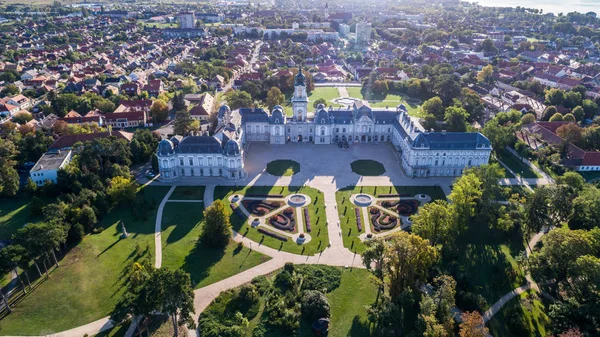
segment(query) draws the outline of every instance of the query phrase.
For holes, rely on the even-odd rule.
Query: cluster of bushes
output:
[[[258,230],[259,233],[263,234],[276,239],[286,242],[288,241],[288,238],[285,236],[278,233],[276,233],[264,228],[265,227],[259,227]]]
[[[288,206],[284,211],[273,216],[269,219],[269,223],[273,226],[278,229],[292,232],[295,228],[295,218],[294,209]]]
[[[384,230],[388,230],[394,228],[398,223],[398,219],[395,217],[387,214],[383,214],[377,207],[370,207],[369,210],[371,216],[370,218],[374,228],[377,231]]]
[[[411,195],[405,194],[381,194],[376,196],[378,197],[376,198],[397,198],[408,197],[412,197]]]

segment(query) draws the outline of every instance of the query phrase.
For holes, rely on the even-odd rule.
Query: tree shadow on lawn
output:
[[[202,246],[202,242],[198,241],[191,252],[186,257],[182,269],[189,273],[190,275],[193,286],[197,285],[205,279],[210,276],[211,269],[215,265],[222,259],[225,254],[226,249],[210,249]]]
[[[204,208],[197,205],[191,206],[181,203],[166,204],[168,205],[164,208],[161,229],[164,231],[171,227],[175,227],[169,234],[166,241],[167,244],[174,243],[184,238],[192,231],[201,226],[204,216],[203,212]]]
[[[0,199],[0,218],[6,216],[11,213],[14,213],[10,218],[0,224],[0,240],[5,239],[10,239],[14,233],[28,223],[34,223],[43,220],[43,216],[33,216],[31,213],[29,202],[22,198],[16,199]],[[48,203],[45,201],[44,205]]]
[[[372,334],[371,330],[370,325],[367,321],[362,321],[359,315],[355,315],[352,321],[352,324],[350,329],[347,335],[349,337],[356,337],[371,336]]]

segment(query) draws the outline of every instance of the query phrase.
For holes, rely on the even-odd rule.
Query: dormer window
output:
[[[275,120],[275,123],[279,123],[279,119],[277,117]]]
[[[322,125],[323,124],[325,124],[325,120],[323,117],[321,120]]]

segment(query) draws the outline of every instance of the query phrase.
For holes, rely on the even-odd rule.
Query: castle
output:
[[[181,176],[219,176],[231,179],[245,178],[243,146],[249,142],[266,142],[283,145],[289,142],[301,142],[319,144],[335,144],[342,146],[358,143],[391,143],[398,152],[405,174],[410,177],[451,176],[460,176],[465,167],[487,164],[492,150],[490,141],[480,133],[468,132],[428,132],[423,129],[417,118],[410,116],[403,105],[393,108],[371,108],[366,102],[355,101],[352,107],[332,109],[320,104],[312,114],[308,113],[309,100],[306,89],[306,78],[300,68],[294,80],[294,93],[291,100],[293,113],[292,117],[286,116],[281,106],[275,106],[270,113],[261,108],[243,108],[233,112],[225,104],[218,110],[218,126],[213,136],[191,136],[161,141],[157,152],[161,177],[165,180],[174,179]]]

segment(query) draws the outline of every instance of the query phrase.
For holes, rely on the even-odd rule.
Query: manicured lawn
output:
[[[299,172],[300,172],[300,165],[298,162],[291,160],[276,160],[268,163],[266,167],[266,171],[270,174],[276,176],[291,176]]]
[[[353,172],[359,175],[364,176],[380,176],[386,172],[384,165],[379,162],[372,160],[357,160],[351,163],[351,168]]]
[[[31,216],[29,204],[30,198],[21,197],[21,198],[0,199],[0,240],[5,240],[10,239],[13,234],[20,228],[21,228],[26,224],[40,221],[43,217],[39,216]]]
[[[3,335],[27,335],[50,334],[83,325],[108,315],[123,293],[123,282],[134,261],[143,256],[152,258],[154,254],[153,236],[157,206],[170,188],[149,186],[140,190],[148,201],[156,206],[147,215],[147,220],[134,219],[129,207],[114,209],[101,221],[104,231],[98,234],[86,236],[80,244],[70,250],[62,260],[61,265],[50,274],[50,278],[41,283],[35,291],[31,292],[15,307],[13,312],[1,321]],[[120,221],[125,223],[127,230],[131,234],[128,239],[120,240]]]
[[[261,234],[256,229],[251,227],[247,220],[242,219],[232,211],[231,220],[233,229],[241,235],[245,236],[259,244],[263,244],[269,247],[297,254],[309,255],[313,255],[323,250],[327,247],[329,240],[326,223],[326,218],[323,200],[324,200],[323,193],[313,188],[305,187],[291,186],[287,187],[273,186],[256,186],[240,188],[220,186],[215,187],[215,193],[214,200],[221,199],[229,206],[230,204],[228,197],[233,194],[281,194],[285,196],[294,193],[300,193],[308,195],[311,199],[312,203],[308,206],[312,229],[310,242],[304,245],[300,245],[290,239],[286,242]]]
[[[524,178],[540,178],[542,177],[530,167],[524,163],[512,154],[504,149],[499,149],[501,150],[496,150],[496,154],[497,158],[501,161],[518,175],[520,175]]]
[[[377,288],[374,283],[370,281],[370,272],[363,269],[347,269],[342,272],[342,277],[340,287],[327,294],[330,301],[331,308],[330,327],[330,336],[348,336],[355,337],[372,335],[372,331],[367,316],[365,306],[372,304],[376,301],[377,295]]]
[[[348,87],[347,90],[350,97],[366,100],[368,100],[371,107],[384,108],[386,107],[391,108],[396,108],[398,105],[403,104],[407,107],[408,113],[412,116],[418,117],[422,116],[422,112],[420,108],[420,101],[411,99],[405,96],[393,94],[389,94],[382,100],[378,100],[366,97],[361,93],[361,87]]]
[[[171,195],[169,200],[203,200],[204,196],[205,186],[177,186]]]
[[[354,252],[361,253],[365,250],[366,246],[361,241],[358,236],[364,232],[367,218],[362,220],[362,231],[358,231],[354,208],[356,207],[350,200],[351,195],[361,193],[365,193],[376,197],[378,194],[407,194],[411,195],[424,194],[431,196],[433,200],[441,199],[445,199],[445,195],[440,187],[432,186],[426,186],[422,187],[416,186],[373,187],[366,186],[360,187],[350,186],[337,191],[336,195],[336,199],[340,220],[340,226],[342,230],[342,235],[344,246]]]
[[[123,323],[125,324],[118,325],[114,327],[113,328],[102,332],[93,336],[97,337],[124,337],[129,327],[129,323]]]
[[[179,28],[179,25],[176,23],[166,23],[150,22],[138,21],[138,23],[140,23],[144,26],[151,28],[162,28],[160,29],[167,28]]]
[[[496,337],[518,336],[529,337],[546,336],[550,334],[550,319],[545,313],[545,309],[544,305],[538,296],[529,291],[511,300],[489,321],[488,326],[492,335]],[[524,329],[516,331],[516,326],[524,327]]]
[[[162,233],[163,253],[163,266],[173,269],[182,268],[190,274],[194,288],[199,288],[227,278],[266,261],[271,258],[245,248],[239,249],[236,243],[232,242],[223,250],[206,248],[197,242],[201,233],[204,207],[200,204],[176,203],[167,203],[163,211]]]
[[[316,87],[313,91],[309,93],[309,104],[312,109],[312,103],[321,98],[325,99],[327,108],[330,105],[336,106],[340,106],[340,105],[333,103],[332,100],[340,97],[338,89],[335,87]]]

